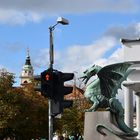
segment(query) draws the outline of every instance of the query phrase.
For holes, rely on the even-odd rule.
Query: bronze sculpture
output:
[[[124,110],[122,106],[122,105],[118,99],[116,99],[116,94],[118,93],[118,89],[121,88],[121,84],[133,70],[132,69],[128,69],[132,64],[133,63],[126,62],[124,63],[119,63],[110,65],[103,67],[103,68],[97,65],[94,65],[90,68],[83,72],[83,75],[79,78],[82,78],[85,83],[86,84],[91,77],[96,75],[99,77],[98,78],[91,82],[86,88],[84,95],[88,101],[90,101],[93,105],[88,109],[85,111],[91,111],[89,112],[95,111],[99,108],[105,108],[105,109],[110,111],[115,117],[116,123],[117,121],[117,127],[123,132],[120,132],[113,130],[110,128],[109,128],[103,124],[98,124],[96,127],[97,131],[101,133],[103,135],[107,135],[103,132],[103,128],[120,137],[134,137],[138,135],[138,133],[132,129],[127,126],[124,121]]]

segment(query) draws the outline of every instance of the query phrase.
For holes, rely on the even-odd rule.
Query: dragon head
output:
[[[88,80],[93,76],[96,75],[101,68],[100,66],[94,65],[93,66],[83,72],[83,75],[79,78],[83,80],[81,81],[86,81],[83,83],[87,84]]]

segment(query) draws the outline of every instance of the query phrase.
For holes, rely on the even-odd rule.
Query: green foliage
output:
[[[7,136],[16,137],[16,139],[25,140],[31,139],[32,138],[45,137],[47,136],[48,128],[48,113],[47,100],[43,97],[35,92],[33,88],[32,84],[28,85],[27,86],[23,88],[19,87],[16,88],[12,87],[12,86],[14,82],[14,76],[8,72],[2,71],[1,75],[0,76],[0,139],[2,139]]]
[[[15,83],[14,78],[14,74],[7,72],[6,69],[0,69],[0,91],[3,91],[1,90],[6,91],[8,90],[13,87],[11,86]]]
[[[42,96],[38,95],[32,91],[31,91],[30,87],[26,87],[26,90],[28,90],[28,91],[24,91],[24,89],[22,93],[17,94],[18,96],[16,102],[16,103],[18,107],[18,111],[16,115],[17,116],[11,119],[13,120],[9,121],[10,127],[14,128],[15,129],[17,134],[23,137],[25,138],[23,139],[33,138],[37,138],[41,136],[43,137],[47,136],[47,132],[48,132],[47,128],[48,120],[48,116],[47,101]],[[29,90],[30,88],[30,92]]]

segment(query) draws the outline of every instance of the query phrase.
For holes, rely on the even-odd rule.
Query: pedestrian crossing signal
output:
[[[49,82],[49,74],[46,74],[46,78],[45,76],[47,82],[48,80]]]
[[[53,70],[49,68],[49,69],[46,70],[41,73],[41,94],[44,96],[49,98],[53,98]]]

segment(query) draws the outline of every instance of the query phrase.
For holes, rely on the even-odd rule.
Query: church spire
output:
[[[21,81],[21,85],[23,85],[31,82],[31,80],[33,76],[33,67],[32,67],[29,53],[29,48],[27,48],[27,53],[25,63],[22,69],[21,76],[20,75]]]
[[[29,52],[29,48],[27,48],[27,54],[26,58],[25,65],[30,65],[31,67],[31,64]]]

